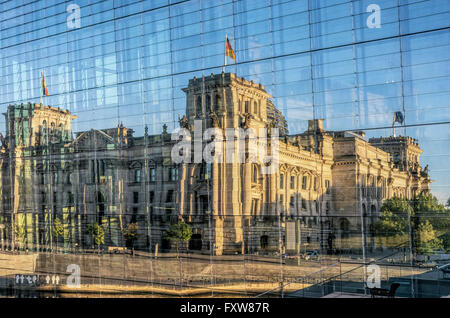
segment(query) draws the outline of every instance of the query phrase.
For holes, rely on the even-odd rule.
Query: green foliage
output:
[[[417,223],[429,221],[435,229],[447,231],[450,229],[450,210],[445,209],[444,205],[438,203],[437,198],[430,194],[425,194],[417,197],[413,200],[411,204],[414,208],[417,218]]]
[[[58,218],[56,218],[53,222],[53,226],[52,230],[54,238],[63,237],[64,233],[64,227],[60,219]]]
[[[409,201],[404,198],[396,197],[386,200],[380,210],[381,214],[380,220],[374,224],[377,235],[384,236],[396,236],[408,234],[411,229],[413,236],[413,245],[416,252],[420,254],[424,254],[428,255],[443,247],[446,247],[446,241],[440,239],[437,230],[447,232],[450,226],[450,215],[449,211],[445,209],[443,205],[438,202],[437,198],[430,194],[422,194]]]
[[[137,223],[131,223],[129,224],[128,224],[127,228],[122,231],[123,235],[125,239],[133,242],[133,241],[137,240],[139,236],[138,233],[139,227]]]
[[[445,211],[445,207],[441,204],[439,204],[438,199],[434,196],[431,194],[422,194],[414,198],[412,202],[412,206],[413,206],[415,211],[419,213],[439,212],[443,212]]]
[[[26,231],[25,226],[17,224],[14,229],[14,231],[15,235],[19,242],[20,242],[24,243],[26,239]]]
[[[382,212],[389,211],[398,215],[407,216],[409,215],[407,214],[413,214],[413,210],[411,206],[408,201],[404,198],[400,197],[393,197],[393,198],[386,200],[380,210]]]
[[[415,233],[415,238],[417,250],[418,253],[421,254],[429,255],[437,250],[442,248],[443,244],[442,240],[438,238],[436,232],[433,227],[428,220],[423,223],[419,224]]]
[[[168,230],[164,233],[165,238],[178,243],[179,242],[184,242],[189,241],[192,235],[192,230],[191,226],[187,224],[182,221],[177,222],[179,223],[172,224]]]
[[[447,206],[449,209],[450,207],[450,197],[447,201],[446,207]]]
[[[386,200],[380,210],[381,214],[379,222],[374,224],[374,228],[377,235],[384,236],[397,236],[402,235],[409,232],[409,215],[413,214],[413,211],[406,199],[398,197],[393,197],[393,198]]]
[[[445,234],[441,236],[443,247],[446,253],[450,253],[450,232],[446,232]]]
[[[103,227],[96,223],[93,224],[89,225],[87,230],[87,234],[91,235],[96,245],[99,246],[102,244],[104,244],[104,232]]]

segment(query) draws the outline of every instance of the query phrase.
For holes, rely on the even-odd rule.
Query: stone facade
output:
[[[125,246],[122,229],[132,222],[139,223],[139,239],[135,247],[152,251],[171,247],[162,237],[167,225],[181,218],[193,227],[193,236],[187,247],[192,250],[213,251],[216,255],[249,252],[284,252],[286,221],[300,222],[301,241],[310,246],[324,246],[331,235],[338,239],[362,230],[367,244],[374,244],[369,229],[377,217],[383,200],[400,195],[410,198],[416,194],[429,191],[430,179],[426,168],[421,168],[419,158],[422,151],[416,140],[408,137],[373,138],[367,141],[363,132],[328,132],[323,129],[323,119],[310,120],[308,128],[303,134],[289,135],[285,119],[275,107],[263,86],[229,72],[190,80],[184,91],[186,95],[186,114],[180,121],[180,127],[191,133],[190,152],[182,155],[193,160],[175,163],[172,152],[180,139],[172,138],[165,127],[160,135],[133,136],[134,132],[121,124],[116,128],[85,131],[72,136],[71,121],[76,118],[67,111],[37,104],[10,105],[6,114],[7,134],[2,139],[1,158],[1,217],[26,229],[25,242],[29,247],[47,246],[53,238],[49,235],[52,222],[58,217],[65,225],[65,247],[87,247],[93,244],[85,232],[87,225],[97,221],[105,227],[106,245]],[[231,129],[235,132],[254,130],[256,140],[264,139],[267,152],[278,148],[278,168],[275,173],[262,173],[265,162],[259,157],[251,157],[252,152],[262,146],[248,137],[242,141],[222,135],[227,140],[214,150],[232,161],[214,161],[209,163],[201,159],[203,150],[212,140],[202,140],[199,152],[194,139],[199,130],[203,132],[214,127],[217,136]],[[274,128],[279,128],[279,136],[274,143]],[[6,238],[15,235],[11,232],[0,234]],[[262,135],[261,129],[267,129],[267,135]]]

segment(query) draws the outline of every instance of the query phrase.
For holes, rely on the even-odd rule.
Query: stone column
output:
[[[277,183],[277,174],[271,174],[269,178],[270,180],[270,197],[269,195],[270,204],[269,215],[276,215],[277,197],[276,185]]]
[[[252,171],[251,167],[252,165],[247,159],[244,165],[244,177],[243,190],[242,188],[244,195],[243,214],[247,217],[252,214],[251,213],[251,175]]]
[[[215,216],[219,215],[219,186],[220,188],[219,182],[220,178],[219,173],[219,166],[217,162],[214,162],[212,165],[212,211],[211,211]]]

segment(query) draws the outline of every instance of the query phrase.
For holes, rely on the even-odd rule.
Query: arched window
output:
[[[47,122],[45,119],[42,124],[42,142],[43,144],[47,144],[48,142],[48,127]]]
[[[215,97],[215,105],[214,105],[216,110],[220,109],[221,107],[221,99],[220,95],[217,94]]]
[[[268,246],[269,241],[269,237],[266,235],[262,235],[260,238],[260,245],[262,249],[266,249]]]
[[[257,165],[253,165],[252,178],[252,182],[254,183],[258,183],[258,176],[259,178],[258,171],[258,167]]]
[[[97,193],[97,219],[99,224],[102,224],[102,222],[105,212],[105,203],[106,203],[104,195],[99,191]]]
[[[308,177],[307,175],[303,175],[302,180],[302,189],[305,190],[307,189]]]
[[[66,179],[66,184],[71,185],[72,183],[72,174],[71,172],[67,172]]]
[[[350,224],[348,220],[344,218],[343,217],[340,221],[340,224],[341,238],[348,238],[349,236],[349,232]]]
[[[138,183],[141,182],[141,169],[137,168],[139,169],[135,169],[134,172],[134,182]]]
[[[206,95],[206,109],[207,113],[211,113],[212,112],[211,101],[211,97],[208,93],[208,95]]]
[[[201,96],[199,96],[197,97],[196,110],[196,114],[197,116],[201,116],[202,114],[202,100]]]
[[[62,123],[60,123],[59,126],[59,131],[62,141],[65,141],[66,140],[65,125]]]

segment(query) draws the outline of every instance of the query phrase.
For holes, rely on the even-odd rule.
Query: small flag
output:
[[[230,57],[231,58],[235,61],[236,61],[236,57],[231,45],[229,41],[227,35],[226,37],[226,48],[225,52],[226,56]]]
[[[42,80],[42,95],[46,96],[50,96],[49,95],[45,82],[45,80],[43,72],[41,72]]]
[[[401,124],[403,123],[404,119],[403,113],[401,112],[395,112],[394,117],[394,123],[397,122]]]

